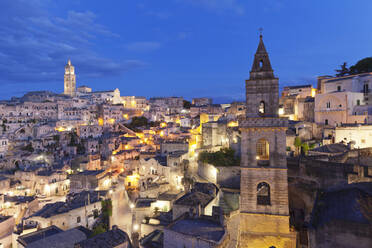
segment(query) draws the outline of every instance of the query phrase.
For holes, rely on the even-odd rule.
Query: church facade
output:
[[[240,214],[239,247],[268,247],[283,248],[296,247],[296,233],[290,230],[288,198],[288,184],[286,154],[286,132],[289,121],[285,118],[280,118],[278,114],[279,106],[279,90],[278,79],[274,76],[269,57],[263,42],[262,35],[260,35],[259,45],[255,55],[250,77],[246,82],[246,118],[240,125],[242,138],[241,149],[241,189]]]

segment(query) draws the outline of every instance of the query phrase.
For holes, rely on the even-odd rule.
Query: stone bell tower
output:
[[[289,220],[288,193],[288,184],[286,154],[286,133],[288,122],[286,118],[279,118],[278,114],[279,104],[279,90],[278,79],[274,75],[268,55],[264,45],[262,35],[260,36],[259,44],[255,55],[249,80],[246,80],[246,118],[240,125],[242,138],[241,147],[241,189],[240,212],[240,247],[296,247],[296,233],[290,231]]]
[[[75,96],[76,92],[76,77],[74,69],[74,65],[73,67],[70,60],[68,60],[68,62],[66,66],[65,65],[64,83],[64,94],[67,95],[71,96]]]

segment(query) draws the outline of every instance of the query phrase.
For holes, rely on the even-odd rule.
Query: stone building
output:
[[[320,94],[317,94],[315,98],[315,123],[320,124],[335,126],[347,123],[365,123],[367,120],[367,114],[360,114],[354,110],[356,106],[364,105],[364,94],[359,92],[343,91],[335,91],[337,92],[332,92]]]
[[[278,118],[279,99],[278,78],[275,77],[261,35],[250,75],[250,79],[246,81],[246,118],[240,125],[242,135],[241,148],[241,191],[240,214],[240,247],[296,247],[296,234],[290,231],[289,220],[288,193],[288,184],[286,154],[286,142],[287,118]]]
[[[0,158],[1,158],[5,157],[6,153],[7,153],[9,144],[9,140],[4,136],[0,136]]]
[[[71,96],[75,96],[76,92],[76,78],[74,66],[73,67],[70,60],[68,60],[68,62],[66,66],[65,66],[64,85],[64,94],[67,95]]]
[[[64,230],[81,226],[92,228],[102,208],[101,201],[107,198],[107,191],[83,191],[79,193],[72,193],[68,195],[65,202],[59,201],[47,204],[41,209],[27,219],[25,224],[37,224],[39,228],[45,228],[49,226],[54,225]]]
[[[350,142],[355,142],[354,147],[357,148],[365,148],[372,147],[372,125],[367,125],[353,124],[351,125],[343,125],[335,128],[334,135],[334,142],[337,143],[343,142],[343,143],[347,144]]]
[[[212,103],[212,99],[210,98],[193,98],[192,100],[192,104],[196,106],[200,106],[211,105]]]
[[[186,214],[177,219],[164,229],[164,238],[162,247],[185,248],[208,248],[217,247],[224,248],[228,246],[229,239],[221,209],[218,206],[213,208],[212,216],[198,215]]]

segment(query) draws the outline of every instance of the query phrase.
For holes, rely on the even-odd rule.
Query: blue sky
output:
[[[77,85],[89,85],[95,90],[121,89],[122,95],[160,96],[213,97],[217,103],[244,99],[244,83],[248,76],[258,42],[258,28],[263,27],[264,42],[269,53],[275,75],[280,78],[280,86],[310,83],[315,85],[317,75],[334,74],[334,69],[345,61],[350,65],[365,57],[371,56],[372,46],[371,17],[372,1],[366,0],[171,0],[0,0],[0,99],[8,99],[12,96],[22,96],[26,91],[39,90],[63,91],[63,71],[68,57],[76,67]]]

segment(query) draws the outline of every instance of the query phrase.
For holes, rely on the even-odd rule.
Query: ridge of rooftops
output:
[[[335,82],[336,81],[340,81],[346,79],[357,77],[361,77],[372,76],[372,72],[366,72],[368,73],[364,73],[353,75],[349,75],[341,77],[336,77],[328,79],[326,79],[325,83]]]
[[[71,210],[85,206],[87,204],[89,204],[88,201],[89,199],[90,204],[94,203],[101,201],[103,197],[107,195],[107,191],[83,191],[79,193],[70,193],[67,197],[65,202],[58,202],[46,204],[44,207],[31,216],[39,216],[43,218],[48,218],[52,216],[68,212]]]

